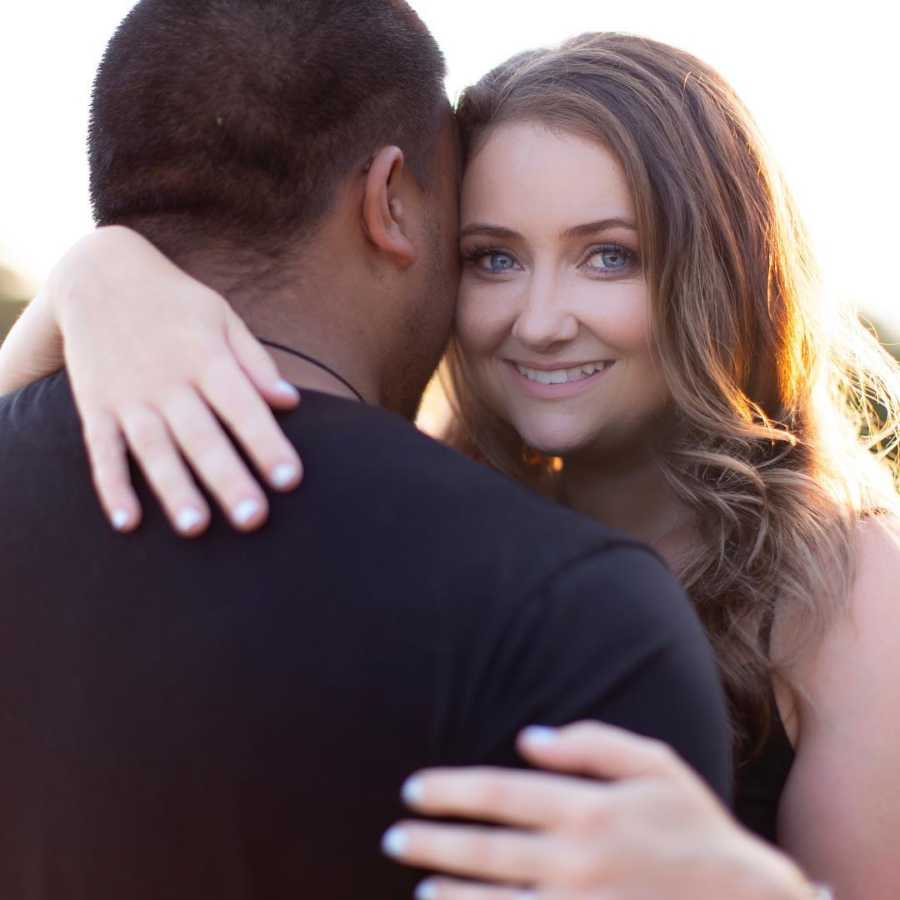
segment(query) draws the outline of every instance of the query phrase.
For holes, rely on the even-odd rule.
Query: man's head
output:
[[[272,328],[323,354],[343,352],[341,341],[356,340],[359,353],[395,364],[378,368],[376,390],[383,404],[408,412],[447,339],[455,284],[456,165],[454,128],[443,88],[444,62],[437,45],[417,16],[402,0],[140,0],[113,37],[96,78],[90,132],[91,191],[97,223],[130,225],[195,274],[222,290],[256,329]]]

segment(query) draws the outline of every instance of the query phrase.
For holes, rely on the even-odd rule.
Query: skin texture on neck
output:
[[[385,360],[377,329],[367,329],[362,324],[363,314],[368,303],[373,307],[373,317],[380,305],[377,291],[369,292],[357,285],[349,270],[331,271],[322,259],[345,257],[359,248],[346,248],[346,241],[334,234],[323,234],[296,268],[294,275],[283,291],[250,302],[238,295],[230,298],[256,336],[285,345],[312,357],[333,369],[357,389],[370,404],[381,405]],[[318,366],[272,347],[266,347],[284,377],[300,388],[315,390],[354,400],[358,399],[345,385]]]
[[[690,511],[671,489],[654,454],[649,450],[614,463],[607,458],[601,462],[576,458],[566,459],[560,482],[560,499],[568,506],[650,545],[672,565],[697,539],[696,524]]]
[[[299,388],[328,394],[350,400],[360,402],[360,397],[345,384],[321,366],[271,346],[265,347],[278,367],[283,377]],[[334,367],[322,360],[323,364],[334,370]],[[368,402],[366,397],[362,394],[362,400]]]
[[[318,249],[314,248],[296,262],[285,261],[283,277],[273,285],[252,276],[230,274],[201,262],[188,266],[192,275],[224,295],[245,321],[250,331],[258,337],[282,344],[319,360],[342,375],[373,405],[381,402],[380,382],[383,365],[371,333],[354,323],[354,309],[360,302],[353,289],[339,273],[323,279],[317,259]],[[316,365],[272,347],[266,347],[284,378],[298,387],[356,400],[354,394],[337,379]]]

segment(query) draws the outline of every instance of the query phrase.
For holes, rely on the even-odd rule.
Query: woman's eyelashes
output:
[[[637,254],[632,250],[621,245],[610,243],[595,246],[590,249],[583,265],[591,274],[605,277],[630,273],[634,270],[637,260]]]
[[[578,267],[586,272],[592,277],[609,278],[633,273],[637,266],[638,256],[636,252],[620,244],[605,243],[592,246],[583,257]],[[489,277],[500,276],[516,271],[522,271],[524,267],[512,252],[500,248],[482,247],[462,251],[463,263],[475,269],[478,273]]]
[[[472,266],[481,273],[492,275],[501,275],[522,268],[514,256],[510,252],[494,248],[478,248],[473,250],[463,252],[464,263]]]

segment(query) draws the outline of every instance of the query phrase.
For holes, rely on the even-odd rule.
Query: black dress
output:
[[[795,754],[773,698],[772,720],[769,734],[761,751],[736,769],[735,812],[740,822],[746,827],[772,844],[776,843],[778,806],[795,758]]]

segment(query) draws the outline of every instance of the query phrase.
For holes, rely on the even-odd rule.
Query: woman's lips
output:
[[[550,370],[546,369],[535,369],[512,361],[504,360],[505,367],[510,373],[514,384],[528,396],[543,399],[561,399],[576,396],[594,386],[615,364],[615,360],[607,360],[584,364],[577,366]],[[560,380],[565,377],[565,381]]]

